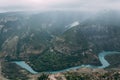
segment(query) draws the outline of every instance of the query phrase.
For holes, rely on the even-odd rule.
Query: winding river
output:
[[[78,66],[65,69],[59,71],[55,71],[49,72],[47,73],[54,73],[63,72],[71,70],[73,70],[85,67],[88,68],[105,68],[109,66],[110,65],[106,59],[105,58],[106,55],[116,54],[120,54],[120,52],[111,51],[107,52],[104,51],[104,52],[99,53],[98,57],[102,65],[103,66],[99,66],[87,65],[82,65]],[[40,73],[35,71],[28,65],[28,64],[23,61],[16,61],[12,63],[15,63],[19,66],[25,69],[31,73],[34,74]]]

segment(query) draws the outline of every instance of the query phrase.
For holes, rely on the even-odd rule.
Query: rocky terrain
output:
[[[38,76],[35,77],[34,75],[34,80],[119,80],[120,78],[120,69],[112,69],[108,70],[100,69],[94,69],[86,68],[82,68],[82,69],[71,71],[63,73],[51,74],[47,75],[49,74],[43,74],[38,77]]]

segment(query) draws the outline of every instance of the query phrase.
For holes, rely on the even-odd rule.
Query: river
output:
[[[47,72],[50,73],[54,73],[63,72],[71,70],[73,70],[85,67],[88,68],[105,68],[109,66],[110,65],[106,59],[105,58],[106,55],[117,54],[119,54],[120,52],[111,51],[107,52],[103,51],[104,52],[99,53],[98,57],[102,65],[101,66],[87,65],[82,65],[69,68],[57,71]],[[26,61],[15,61],[12,63],[14,63],[23,68],[30,72],[30,73],[35,74],[40,73],[35,71],[26,63],[24,62]]]

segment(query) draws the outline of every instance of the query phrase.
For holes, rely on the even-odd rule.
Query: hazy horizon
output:
[[[6,12],[11,11],[9,12],[16,11],[30,11],[35,10],[44,11],[51,10],[49,11],[54,10],[66,10],[64,11],[68,10],[87,11],[92,11],[107,10],[120,10],[119,8],[120,6],[120,1],[118,0],[45,0],[47,1],[39,0],[0,0],[0,12]]]

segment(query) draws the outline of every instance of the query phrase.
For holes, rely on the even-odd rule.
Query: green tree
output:
[[[39,78],[38,76],[38,80],[47,80],[48,79],[48,75],[46,74],[42,74]]]

